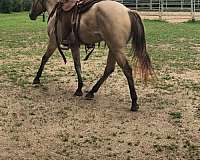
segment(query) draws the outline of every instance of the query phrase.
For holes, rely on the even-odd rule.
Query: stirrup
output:
[[[69,50],[69,46],[64,44],[60,44],[60,48],[63,50]]]

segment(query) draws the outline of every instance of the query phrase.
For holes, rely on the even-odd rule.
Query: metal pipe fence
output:
[[[116,0],[119,2],[134,10],[135,10],[145,13],[143,12],[148,12],[148,15],[151,16],[158,16],[161,20],[165,19],[170,15],[175,18],[176,18],[178,15],[180,19],[182,14],[183,16],[182,15],[183,20],[185,18],[193,20],[199,20],[200,18],[200,0]]]

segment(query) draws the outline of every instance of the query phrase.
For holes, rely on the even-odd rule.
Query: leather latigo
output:
[[[65,11],[69,11],[75,6],[78,1],[76,0],[63,0],[63,4],[62,9]]]

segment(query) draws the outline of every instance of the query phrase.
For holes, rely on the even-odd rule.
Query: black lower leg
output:
[[[77,74],[78,80],[78,87],[75,93],[74,92],[74,96],[81,96],[83,95],[82,91],[83,83],[81,75],[81,67],[80,58],[80,54],[79,45],[73,45],[71,49],[74,62],[74,66]]]
[[[133,78],[132,73],[132,69],[129,65],[127,61],[123,68],[123,71],[128,81],[129,88],[132,101],[132,104],[131,111],[137,111],[139,107],[138,108],[137,99],[137,95],[135,90]]]
[[[74,95],[77,96],[82,96],[83,95],[82,91],[83,83],[81,75],[81,69],[80,68],[82,67],[78,66],[75,66],[75,68],[78,78],[78,87]]]
[[[107,69],[107,67],[103,75],[93,87],[87,94],[86,97],[89,98],[93,98],[94,96],[94,92],[95,94],[103,83],[109,76],[114,70],[114,68],[110,69]]]
[[[36,76],[33,81],[33,84],[39,84],[40,82],[40,78],[41,76],[45,65],[48,60],[49,56],[48,58],[45,54],[42,58],[42,61],[39,69],[36,75]]]

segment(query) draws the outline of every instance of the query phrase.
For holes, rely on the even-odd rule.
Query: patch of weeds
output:
[[[180,112],[170,112],[169,114],[172,120],[173,124],[179,126],[177,127],[182,127],[181,123],[182,113]]]
[[[183,146],[186,150],[187,148],[188,156],[187,158],[189,159],[194,159],[194,160],[198,159],[196,160],[200,159],[200,145],[196,145],[187,140],[184,142],[184,146]]]
[[[160,82],[160,83],[155,84],[155,87],[158,89],[160,89],[168,91],[173,91],[174,89],[174,85],[172,84],[168,84],[164,82]]]
[[[102,142],[102,139],[99,137],[93,136],[89,137],[91,138],[85,139],[84,143],[88,143],[91,144],[96,145],[100,142]]]
[[[156,109],[163,109],[167,107],[167,108],[171,105],[173,105],[173,103],[168,100],[162,99],[158,102],[158,106],[157,104]]]
[[[29,84],[31,83],[27,80],[25,79],[18,79],[17,84],[18,85],[22,87],[25,87]]]
[[[168,74],[166,74],[161,78],[165,80],[170,80],[174,78],[175,77],[172,77]]]
[[[153,148],[157,151],[155,152],[162,152],[163,150],[161,145],[155,144],[154,146],[153,144]]]
[[[146,94],[144,98],[143,97],[138,100],[143,102],[142,103],[146,102],[147,103],[151,103],[151,105],[154,104],[154,108],[157,109],[161,110],[166,108],[170,108],[169,107],[174,105],[175,101],[174,103],[174,100],[166,99],[162,97],[159,97],[161,96],[154,93],[152,94]]]
[[[191,85],[190,86],[186,86],[189,88],[193,90],[193,91],[200,92],[200,84],[198,83],[191,83]]]
[[[200,106],[197,106],[197,109],[195,111],[195,116],[194,114],[195,118],[200,118]],[[200,127],[199,130],[200,132]]]
[[[8,58],[8,55],[4,52],[0,52],[0,60],[2,60]]]
[[[154,146],[153,144],[153,146],[156,151],[157,152],[170,151],[176,152],[178,148],[178,146],[174,144],[164,145],[155,144]]]
[[[10,81],[14,83],[19,86],[23,87],[27,86],[27,84],[31,83],[27,80],[28,76],[23,73],[24,67],[26,67],[27,64],[14,63],[12,64],[4,64],[0,66],[0,73],[2,74],[6,74]]]
[[[175,151],[178,149],[178,146],[174,144],[169,144],[171,145],[165,145],[163,146],[166,150]]]
[[[182,113],[180,112],[170,112],[169,115],[170,115],[172,119],[181,119],[182,117]]]

